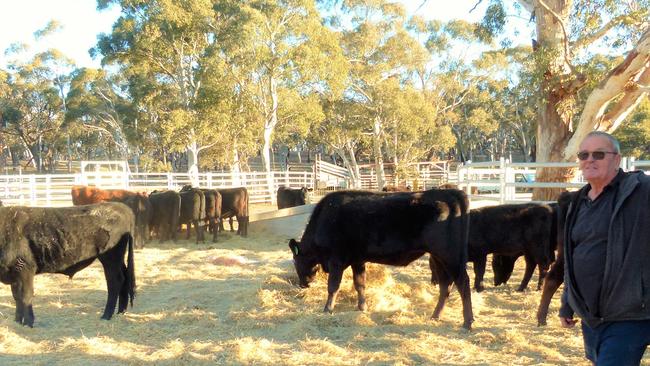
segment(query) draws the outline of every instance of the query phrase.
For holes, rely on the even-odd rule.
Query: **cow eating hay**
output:
[[[328,194],[317,205],[314,210],[300,242],[291,239],[289,243],[301,287],[307,287],[321,267],[328,275],[328,298],[323,311],[332,313],[343,273],[347,267],[352,267],[354,286],[357,292],[359,310],[366,310],[365,287],[365,262],[402,266],[406,266],[428,252],[431,256],[440,286],[440,294],[432,318],[437,319],[442,311],[452,283],[456,283],[463,305],[464,328],[470,329],[473,318],[468,277],[465,268],[467,259],[468,207],[467,199],[463,192],[455,190],[432,190],[424,192],[387,194],[356,191],[341,191]]]
[[[135,292],[135,280],[133,250],[133,237],[135,218],[130,208],[121,203],[102,203],[98,204],[61,208],[7,207],[0,208],[0,225],[2,232],[0,239],[0,281],[11,286],[16,305],[15,320],[21,324],[33,327],[34,319],[32,304],[34,275],[42,273],[59,273],[71,276],[90,265],[97,257],[102,264],[107,283],[108,297],[102,319],[110,320],[118,304],[118,313],[124,312],[130,299],[132,305]],[[128,249],[127,265],[124,264],[124,256]]]

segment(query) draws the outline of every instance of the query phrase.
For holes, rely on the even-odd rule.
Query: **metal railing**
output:
[[[38,175],[34,174],[8,175],[0,175],[0,200],[6,205],[47,206],[48,207],[72,205],[70,191],[73,185],[91,185],[104,189],[124,189],[149,193],[155,190],[178,190],[188,184],[192,184],[192,177],[186,173],[137,173],[121,172],[111,173],[103,172],[99,173],[90,172],[83,174],[58,174]],[[266,172],[234,173],[197,173],[198,188],[222,188],[243,186],[248,189],[251,203],[275,202],[275,195],[279,186],[285,186],[295,188],[304,187],[313,188],[314,181],[313,172],[296,172],[284,171],[271,173],[274,184],[272,192],[269,190]]]
[[[532,199],[531,188],[553,188],[576,189],[586,184],[580,175],[569,182],[535,182],[534,179],[537,168],[578,167],[578,163],[567,162],[523,163],[512,163],[503,158],[497,161],[474,163],[467,163],[459,166],[457,172],[458,176],[457,185],[466,192],[471,199],[492,200],[502,204],[528,201]],[[650,161],[638,161],[633,158],[621,158],[621,168],[627,171],[636,170],[643,168],[650,170]]]

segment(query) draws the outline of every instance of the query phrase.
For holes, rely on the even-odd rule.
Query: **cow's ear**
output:
[[[298,244],[294,239],[290,239],[289,244],[289,246],[293,254],[297,256],[299,253],[299,248]]]

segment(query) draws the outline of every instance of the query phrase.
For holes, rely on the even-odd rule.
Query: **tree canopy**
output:
[[[386,161],[402,170],[412,162],[448,159],[461,161],[506,158],[524,161],[564,161],[573,159],[578,141],[590,130],[616,131],[628,153],[644,158],[648,153],[647,141],[650,41],[649,0],[487,0],[483,19],[476,23],[459,20],[445,22],[410,15],[401,4],[383,0],[317,1],[313,0],[265,1],[205,0],[98,0],[98,9],[116,6],[122,10],[110,33],[100,35],[91,53],[102,61],[102,69],[78,68],[56,49],[40,54],[27,62],[13,62],[0,73],[0,145],[14,165],[25,160],[41,171],[61,160],[118,158],[131,160],[142,170],[222,169],[236,171],[248,169],[248,160],[259,156],[265,170],[271,170],[272,153],[281,149],[332,155],[358,179],[360,163],[373,163],[380,178]],[[530,43],[514,44],[509,22],[515,16],[527,20]],[[47,38],[61,27],[54,20],[34,35]],[[6,52],[17,55],[28,46],[15,44]],[[567,172],[539,177],[552,181]]]

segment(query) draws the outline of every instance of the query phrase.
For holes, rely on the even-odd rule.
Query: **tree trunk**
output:
[[[564,151],[571,134],[571,123],[574,111],[575,97],[578,90],[584,84],[584,80],[576,79],[572,74],[570,66],[566,60],[571,56],[566,54],[564,33],[561,24],[553,14],[537,4],[535,9],[538,43],[540,47],[537,52],[545,52],[550,55],[556,55],[549,58],[548,62],[544,67],[544,79],[540,86],[540,97],[538,103],[538,117],[536,162],[559,162],[564,161]],[[536,171],[536,182],[549,182],[568,181],[575,175],[575,168],[541,168]],[[566,23],[571,7],[572,0],[547,0],[546,4]],[[533,189],[533,200],[555,200],[562,189],[537,188]]]
[[[377,116],[374,120],[373,129],[373,149],[375,164],[375,169],[377,178],[377,182],[378,190],[382,190],[385,185],[385,177],[383,156],[382,149],[382,140],[381,136],[382,132],[382,128],[381,119]]]
[[[198,166],[198,144],[196,141],[192,141],[187,147],[186,151],[187,155],[188,165],[188,174],[193,187],[199,187],[199,179],[198,175],[199,171]]]
[[[272,203],[275,203],[275,194],[273,194],[275,188],[271,171],[271,159],[270,152],[271,154],[272,136],[275,128],[278,122],[277,110],[278,108],[278,96],[276,82],[275,78],[271,75],[269,78],[269,95],[271,99],[271,109],[266,111],[266,118],[264,126],[263,139],[262,158],[266,173],[267,188],[271,197]]]
[[[234,144],[233,149],[233,160],[231,166],[231,171],[233,179],[233,186],[240,186],[241,184],[241,171],[242,173],[240,158],[238,149],[236,148],[236,144]]]

